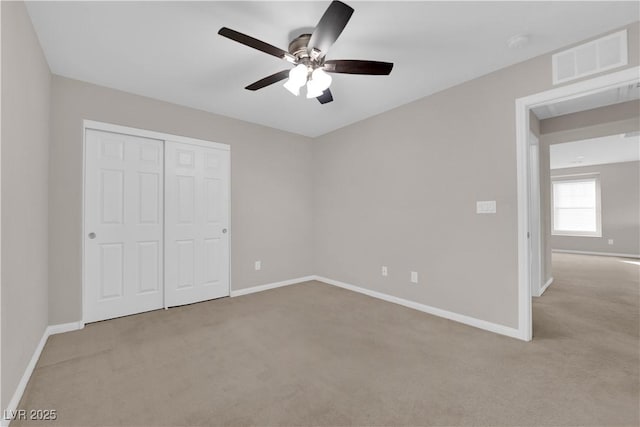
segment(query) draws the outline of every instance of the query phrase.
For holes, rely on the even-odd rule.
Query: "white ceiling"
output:
[[[29,2],[28,10],[52,71],[56,74],[309,136],[317,136],[473,78],[638,20],[639,2],[361,2],[346,0],[356,11],[342,35],[326,56],[330,59],[367,59],[395,62],[391,76],[335,75],[331,87],[335,101],[326,105],[301,97],[295,98],[278,83],[254,93],[243,89],[248,84],[287,67],[285,62],[217,35],[218,28],[226,26],[285,49],[301,27],[313,27],[331,2]],[[530,34],[532,42],[520,49],[512,50],[505,45],[508,38],[520,33]]]
[[[640,161],[640,137],[636,133],[626,135],[622,134],[558,144],[552,144],[550,147],[550,168],[555,169],[588,166],[602,164],[636,161]]]
[[[539,106],[532,109],[536,116],[541,120],[564,115],[593,109],[634,100],[640,99],[640,83],[635,84],[622,86],[623,87],[613,88],[586,96],[580,97],[545,105]]]

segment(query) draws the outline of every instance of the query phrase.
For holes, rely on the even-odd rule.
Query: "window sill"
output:
[[[595,234],[586,234],[572,233],[552,232],[551,234],[552,236],[565,237],[590,237],[601,238],[602,234],[601,233]]]

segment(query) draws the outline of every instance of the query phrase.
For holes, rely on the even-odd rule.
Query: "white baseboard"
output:
[[[8,414],[15,413],[30,378],[48,338],[48,326],[44,332],[26,368],[7,407],[3,412],[2,421],[2,426],[8,426],[11,420],[4,417]]]
[[[72,322],[63,324],[51,325],[47,328],[48,332],[48,336],[76,330],[83,329],[85,325],[82,321],[77,322]]]
[[[525,340],[518,329],[482,320],[468,316],[423,304],[371,290],[320,276],[316,276],[314,280],[346,289],[400,305],[454,321],[485,330],[510,337]]]
[[[556,249],[552,249],[552,252],[557,253],[583,254],[584,255],[608,256],[614,257],[635,258],[640,258],[640,254],[615,253],[600,252],[584,251],[570,250]]]
[[[540,291],[539,297],[540,296],[542,296],[549,286],[553,283],[554,279],[552,276],[543,286]]]
[[[5,419],[5,415],[15,413],[25,390],[49,336],[65,332],[67,332],[84,328],[84,322],[71,322],[71,323],[51,325],[46,328],[26,368],[7,407],[3,412],[0,421],[0,426],[4,427],[9,426],[11,419]]]
[[[231,291],[230,294],[231,297],[235,297],[254,293],[276,288],[282,287],[314,280],[316,279],[316,276],[306,276],[303,277],[277,282],[246,288]]]
[[[536,294],[534,289],[532,289],[532,296],[535,297],[539,297],[543,295],[543,294],[546,290],[552,283],[554,279],[552,276],[538,291],[540,291],[537,293]]]

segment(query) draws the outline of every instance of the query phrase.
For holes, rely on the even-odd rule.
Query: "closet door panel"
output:
[[[229,151],[197,145],[166,141],[165,146],[165,288],[166,306],[174,306],[217,298],[229,295],[229,175]]]
[[[88,129],[85,136],[84,259],[84,322],[92,322],[162,308],[163,304],[163,184],[163,141]]]

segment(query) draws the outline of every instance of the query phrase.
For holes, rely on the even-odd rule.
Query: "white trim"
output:
[[[317,276],[308,276],[277,282],[246,288],[235,290],[231,290],[230,297],[236,297],[264,291],[277,288],[291,285],[315,280],[317,279]]]
[[[7,413],[15,412],[17,409],[20,401],[39,358],[48,338],[48,326],[44,331],[40,341],[37,346],[31,359],[26,367],[24,372],[17,386],[12,398],[5,409],[3,410],[2,417],[2,426],[8,426],[11,421],[4,418]]]
[[[335,280],[319,276],[315,276],[315,280],[352,291],[356,292],[385,301],[400,305],[433,315],[499,334],[525,340],[518,329],[486,321],[457,313],[438,308],[412,301],[349,284]]]
[[[558,175],[552,175],[550,176],[552,180],[571,180],[583,178],[591,178],[598,177],[602,174],[599,172],[589,172],[585,173],[570,174]]]
[[[529,248],[530,243],[528,238],[529,232],[529,179],[528,175],[529,157],[529,142],[530,124],[529,115],[530,107],[523,103],[522,99],[516,99],[516,148],[517,186],[518,234],[517,249],[518,271],[518,328],[522,339],[529,342],[532,338],[531,294],[529,261],[530,259]]]
[[[167,294],[166,277],[167,273],[166,262],[166,234],[167,227],[166,214],[167,196],[166,192],[167,182],[166,174],[167,166],[167,152],[166,141],[162,141],[162,175],[161,179],[162,183],[162,232],[162,249],[161,253],[162,271],[162,302],[164,311],[169,309],[167,301]]]
[[[543,256],[542,243],[542,218],[540,186],[540,147],[539,138],[530,129],[529,134],[529,156],[530,154],[529,169],[530,185],[534,185],[530,198],[531,208],[538,210],[537,214],[531,215],[529,219],[529,229],[531,238],[529,239],[530,249],[536,248],[531,261],[529,265],[531,269],[530,274],[534,281],[536,289],[531,293],[540,292],[539,286],[543,276],[543,271],[542,260]]]
[[[17,409],[24,392],[43,350],[49,336],[65,332],[67,332],[84,328],[84,323],[80,322],[71,322],[71,323],[52,325],[46,327],[40,340],[25,370],[7,407],[3,411],[0,417],[0,426],[4,427],[9,425],[11,421],[4,418],[5,414],[11,412],[15,412]]]
[[[0,178],[2,175],[1,170],[2,134],[2,102],[0,102]],[[1,320],[2,316],[0,316],[0,380],[2,377],[2,352],[2,322]],[[1,281],[2,273],[2,265],[1,243],[0,245],[0,307],[2,307],[2,279]],[[0,46],[2,46],[2,33],[1,29],[2,15],[1,11],[2,7],[0,5]],[[2,80],[2,56],[0,53],[0,83]],[[1,380],[0,383],[0,409],[2,409],[2,391]],[[1,220],[0,222],[0,242],[2,241]],[[2,421],[3,416],[0,413],[0,425],[4,424],[4,421]],[[2,212],[1,204],[1,190],[0,193],[0,212]],[[2,89],[0,84],[0,98],[1,100]],[[1,187],[1,178],[0,181],[0,189]]]
[[[85,212],[86,176],[86,143],[87,125],[94,122],[83,121],[82,138],[82,170],[81,193],[81,235],[79,236],[81,243],[81,301],[82,305],[81,310],[81,321],[84,322],[87,318],[86,307],[87,305],[85,299],[86,298],[85,285],[86,280],[85,275],[85,245],[86,239],[85,220],[86,216]]]
[[[553,283],[554,279],[552,276],[542,287],[537,295],[533,295],[534,297],[538,297],[542,296],[548,287]]]
[[[47,331],[49,336],[62,333],[83,329],[85,325],[81,320],[77,322],[71,322],[69,323],[52,325],[48,326]]]
[[[528,150],[528,134],[530,129],[529,116],[530,109],[538,106],[576,98],[629,84],[637,83],[640,72],[640,67],[636,66],[587,80],[516,99],[515,103],[516,131],[517,200],[518,218],[518,298],[519,324],[518,328],[520,337],[528,341],[532,339],[531,296],[529,268],[529,243],[527,237],[529,219],[528,202],[529,195],[527,169],[529,161]]]
[[[619,71],[574,83],[516,99],[516,103],[529,108],[529,109],[549,103],[555,103],[570,100],[597,93],[614,88],[637,82],[640,71],[640,66],[635,66]],[[530,129],[524,129],[528,132]]]
[[[616,257],[635,258],[640,258],[640,254],[618,253],[599,252],[587,251],[570,250],[556,249],[552,249],[552,252],[557,253],[561,253],[580,254],[584,255],[607,256]]]
[[[231,290],[233,285],[232,280],[232,239],[233,233],[231,203],[231,178],[232,174],[231,165],[232,162],[231,157],[231,150],[229,150],[228,168],[227,191],[228,214],[227,219],[228,223],[227,227],[228,231],[228,242],[227,246],[228,254],[228,296],[231,297]],[[164,234],[164,228],[163,230],[163,236]],[[164,258],[163,261],[164,264]]]
[[[160,132],[124,126],[89,120],[84,120],[83,123],[84,129],[91,129],[123,134],[167,141],[167,140],[177,142],[203,146],[210,148],[215,148],[223,150],[230,150],[230,145],[187,137]]]

